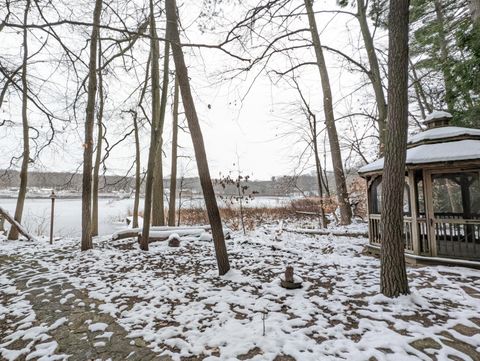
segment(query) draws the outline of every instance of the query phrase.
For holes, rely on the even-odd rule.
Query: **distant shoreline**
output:
[[[82,197],[81,193],[76,194],[56,194],[55,199],[81,199]],[[120,200],[125,199],[133,199],[133,197],[128,196],[124,197],[120,197],[114,194],[99,194],[99,199],[116,199]],[[292,198],[292,196],[282,195],[257,195],[253,198],[259,199],[264,198]],[[28,195],[27,193],[26,199],[50,199],[50,195],[48,194]],[[10,194],[0,194],[0,199],[16,199],[18,195]],[[192,200],[201,200],[204,198],[200,195],[197,197],[193,197]],[[225,197],[225,195],[217,195],[217,199],[221,196]],[[140,198],[144,198],[144,195],[141,195]]]

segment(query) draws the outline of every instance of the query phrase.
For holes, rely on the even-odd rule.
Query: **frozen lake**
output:
[[[110,234],[117,230],[125,227],[125,217],[132,213],[133,207],[133,199],[123,199],[101,198],[99,201],[99,234],[102,235]],[[73,237],[80,236],[81,232],[81,199],[57,199],[55,202],[55,217],[54,236],[69,236]],[[49,235],[49,230],[51,199],[27,199],[25,205],[22,223],[33,233],[39,235]],[[290,201],[290,198],[280,197],[258,197],[253,200],[249,201],[249,206],[260,206],[279,207]],[[0,198],[0,205],[13,215],[16,203],[16,199],[12,198]],[[187,200],[182,206],[183,208],[192,207],[202,207],[204,201],[200,199]],[[143,199],[141,199],[140,206],[141,211],[143,208]],[[223,205],[222,200],[218,200],[219,206]]]

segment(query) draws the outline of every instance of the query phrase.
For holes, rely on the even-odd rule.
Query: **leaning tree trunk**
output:
[[[378,117],[377,121],[379,130],[380,148],[380,154],[384,153],[383,152],[385,141],[385,136],[387,117],[387,106],[382,81],[379,64],[371,33],[368,25],[367,18],[366,8],[364,0],[357,0],[358,18],[362,35],[367,53],[370,69],[370,79],[374,90],[378,113]]]
[[[167,28],[167,39],[171,40],[174,60],[185,113],[187,120],[194,148],[199,176],[203,192],[215,247],[217,262],[220,276],[227,273],[230,268],[220,215],[211,179],[201,130],[193,98],[191,91],[187,68],[185,63],[184,56],[180,43],[175,0],[166,0]]]
[[[177,161],[178,139],[178,119],[179,97],[179,89],[178,80],[175,76],[174,99],[173,107],[172,128],[172,150],[171,169],[169,199],[168,224],[170,226],[175,226],[176,187],[177,179]]]
[[[388,297],[396,297],[400,295],[409,293],[408,281],[406,271],[404,251],[405,247],[405,241],[403,237],[403,200],[405,180],[405,168],[408,120],[408,63],[409,57],[408,48],[409,0],[390,1],[389,22],[388,84],[388,114],[387,141],[385,145],[385,163],[383,175],[382,208],[382,223],[383,229],[381,255],[381,278],[380,282],[381,292]]]
[[[98,236],[98,203],[99,181],[99,176],[101,160],[102,151],[103,129],[103,121],[104,99],[102,65],[102,52],[101,41],[99,38],[98,43],[98,81],[99,103],[97,117],[97,136],[96,155],[93,173],[93,186],[92,193],[93,191],[92,204],[92,236]]]
[[[23,50],[22,73],[21,79],[22,83],[22,118],[23,140],[23,148],[22,161],[20,173],[20,184],[14,217],[15,221],[21,224],[24,205],[27,191],[28,175],[28,165],[30,158],[29,133],[29,127],[27,115],[28,99],[27,69],[28,51],[28,38],[27,36],[28,32],[26,26],[23,30]],[[12,226],[8,235],[8,239],[13,240],[18,239],[19,233],[17,228]],[[29,8],[30,8],[30,0],[27,0],[24,12],[23,21],[25,25],[27,24]]]
[[[150,0],[150,28],[151,60],[151,73],[152,95],[152,108],[151,131],[151,136],[148,159],[146,180],[145,189],[144,216],[142,234],[140,242],[140,248],[145,251],[148,251],[149,247],[149,237],[151,217],[153,185],[154,179],[156,149],[157,145],[157,132],[159,121],[160,110],[159,107],[160,103],[159,74],[159,43],[156,30],[156,23],[154,15],[154,11],[153,0]]]
[[[165,118],[169,79],[169,67],[170,45],[168,41],[165,41],[165,46],[162,91],[160,106],[159,124],[157,132],[158,136],[156,137],[157,145],[153,191],[152,210],[152,225],[159,226],[165,225],[164,202],[163,167],[162,155],[163,145],[163,131]]]
[[[82,228],[81,247],[82,251],[87,250],[92,248],[92,217],[91,213],[92,191],[92,171],[93,149],[93,132],[95,116],[95,102],[97,86],[97,69],[96,65],[97,59],[97,43],[99,35],[99,27],[102,4],[102,0],[96,0],[95,4],[93,20],[93,26],[90,41],[89,79],[88,85],[87,96],[86,116],[85,123],[85,135],[83,159],[82,201]]]
[[[337,195],[341,215],[340,224],[351,224],[352,213],[348,198],[348,194],[341,153],[335,122],[333,107],[333,102],[327,67],[325,61],[313,9],[313,0],[304,0],[307,12],[312,40],[317,60],[321,81],[323,93],[323,101],[326,125],[329,141],[332,160],[335,179]]]

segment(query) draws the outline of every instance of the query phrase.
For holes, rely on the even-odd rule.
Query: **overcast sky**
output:
[[[221,73],[233,66],[239,66],[238,62],[215,49],[187,50],[187,60],[198,112],[200,118],[212,176],[235,169],[238,158],[243,174],[249,174],[258,179],[268,179],[273,176],[293,173],[303,169],[308,173],[313,162],[306,165],[299,164],[298,155],[304,150],[305,144],[297,142],[301,135],[294,133],[288,123],[302,122],[303,116],[298,110],[299,95],[283,81],[263,73],[258,76],[259,68],[230,81]],[[327,63],[330,72],[336,115],[342,116],[352,109],[372,106],[366,90],[353,97],[345,97],[364,81],[360,73],[348,71],[343,60],[326,52]],[[83,116],[80,112],[77,116],[79,124],[60,135],[53,151],[47,149],[33,166],[36,170],[73,171],[79,167],[82,158]],[[365,54],[358,52],[359,30],[355,19],[347,15],[322,14],[316,16],[323,44],[344,51],[356,59],[366,60]],[[119,111],[128,89],[139,84],[133,74],[125,74],[117,81],[109,79],[107,107],[116,111],[106,112],[107,135],[111,144],[131,129],[131,117],[124,115],[122,120]],[[224,29],[218,29],[206,34],[198,32],[195,20],[200,10],[198,2],[189,2],[180,8],[181,21],[187,28],[188,41],[211,43],[220,38]],[[323,120],[322,99],[318,70],[314,67],[305,67],[299,72],[304,92],[319,120]],[[107,163],[108,173],[122,174],[132,166],[134,147],[132,135],[112,153]],[[4,152],[0,157],[0,167],[6,167],[13,155],[20,155],[21,140],[21,126],[12,129],[0,128],[0,138]],[[169,174],[170,155],[171,113],[169,104],[165,127],[165,175]],[[10,33],[3,36],[2,48],[7,48],[10,54],[21,54],[19,38]],[[50,76],[55,80],[57,96],[49,101],[59,103],[58,107],[64,106],[61,99],[62,81],[68,74],[49,71]],[[18,104],[13,101],[2,110],[2,117],[14,119],[17,123],[21,121]],[[180,133],[181,156],[187,156],[193,153],[189,135]],[[246,6],[237,4],[228,10],[227,20],[232,21],[239,18]],[[190,175],[196,175],[194,163],[183,157],[180,166],[180,173],[185,171]],[[142,135],[142,163],[146,164],[149,134],[146,128]],[[315,9],[337,9],[335,0],[315,1]],[[270,68],[286,69],[288,65],[281,57],[270,62]],[[349,136],[349,123],[343,121],[338,123],[340,136]],[[314,53],[303,53],[307,61],[314,61]],[[32,64],[36,73],[42,73],[42,65]],[[378,34],[380,44],[385,44],[385,34]],[[39,114],[31,110],[32,124]],[[347,159],[350,153],[345,149],[343,158]],[[77,45],[79,49],[85,46],[84,42]],[[367,155],[374,157],[374,149]],[[162,23],[158,31],[162,35]],[[357,120],[360,128],[363,120]],[[306,25],[298,23],[299,28]],[[350,160],[349,165],[356,161]]]

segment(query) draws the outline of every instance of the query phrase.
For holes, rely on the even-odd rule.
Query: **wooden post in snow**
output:
[[[51,203],[51,208],[50,227],[50,244],[53,244],[53,238],[54,220],[54,208],[56,195],[55,194],[53,189],[50,197],[52,202]]]

